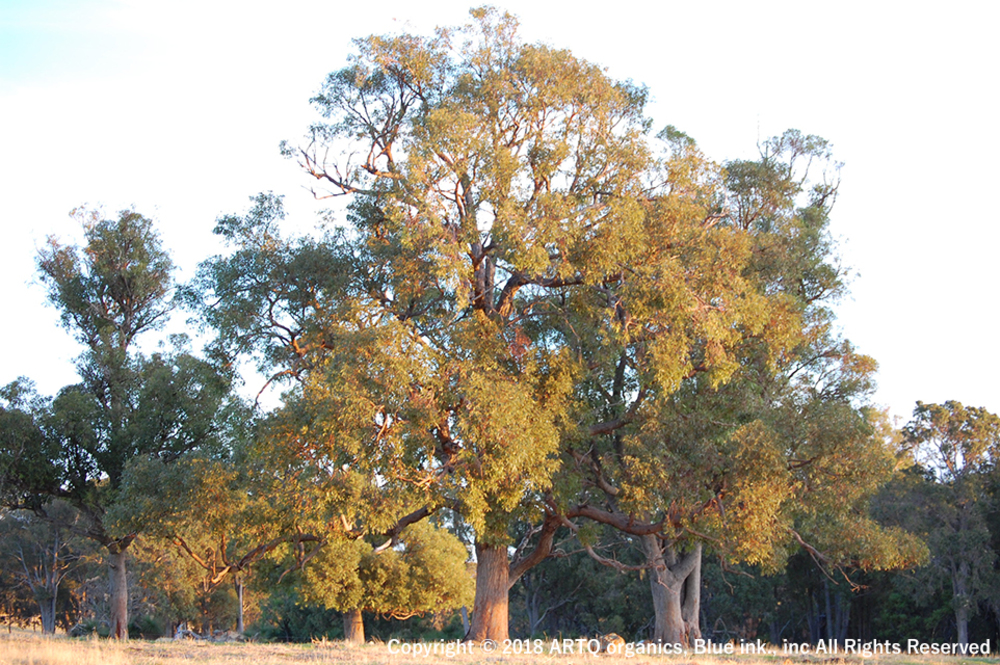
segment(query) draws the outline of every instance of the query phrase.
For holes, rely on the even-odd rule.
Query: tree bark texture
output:
[[[489,639],[500,642],[509,638],[508,608],[509,576],[510,572],[507,547],[482,544],[477,541],[476,546],[477,561],[475,597],[471,625],[466,640],[479,642]]]
[[[109,562],[110,604],[110,638],[122,640],[128,640],[128,593],[126,569],[126,550],[122,548],[116,548],[110,553]]]
[[[344,612],[343,619],[345,638],[347,642],[355,644],[365,644],[365,637],[362,613],[360,609],[355,609]]]
[[[665,547],[656,535],[641,536],[641,541],[650,570],[649,576],[654,608],[653,641],[689,645],[693,639],[701,638],[699,618],[700,610],[700,571],[702,546],[698,542],[690,552],[682,554],[670,547]]]

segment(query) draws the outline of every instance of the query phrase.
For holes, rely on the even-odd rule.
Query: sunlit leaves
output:
[[[320,553],[304,570],[300,589],[304,601],[341,611],[360,610],[401,618],[415,615],[452,609],[471,604],[473,586],[472,577],[466,569],[467,551],[460,541],[445,530],[423,521],[406,528],[400,547],[376,553],[369,544],[360,540],[334,540],[324,545]]]

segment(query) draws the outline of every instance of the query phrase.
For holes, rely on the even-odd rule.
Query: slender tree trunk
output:
[[[236,632],[241,635],[244,633],[244,586],[240,577],[236,574],[235,578],[235,582],[238,604],[237,623]]]
[[[663,547],[658,537],[653,534],[640,537],[647,561],[654,608],[653,641],[689,645],[691,640],[700,637],[700,573],[701,545],[697,544],[692,551],[679,555],[672,549]],[[687,583],[694,573],[696,578]]]
[[[825,576],[823,579],[824,598],[825,604],[825,626],[826,638],[831,641],[835,636],[834,632],[833,615],[828,579]]]
[[[109,562],[110,600],[110,637],[115,639],[128,640],[128,594],[126,568],[126,549],[116,547],[110,554]]]
[[[354,609],[344,613],[343,618],[344,632],[346,641],[353,644],[365,644],[365,637],[362,613],[360,609]]]
[[[536,632],[540,623],[540,605],[537,590],[533,588],[530,577],[526,574],[521,580],[524,586],[525,594],[525,610],[528,622],[528,632],[529,636],[533,636]]]
[[[958,645],[968,645],[968,624],[970,616],[970,602],[968,589],[969,567],[967,562],[961,561],[953,574],[953,602],[955,609],[955,613]]]
[[[488,639],[500,642],[509,638],[508,610],[509,575],[510,567],[506,546],[487,545],[476,542],[477,564],[475,598],[471,626],[466,636],[467,640],[479,642]]]
[[[815,643],[824,637],[820,629],[820,618],[821,614],[818,608],[818,603],[810,590],[809,597],[809,608],[807,618],[807,623],[810,633],[810,642]]]
[[[851,612],[851,600],[839,594],[836,597],[835,609],[836,623],[836,630],[835,639],[842,642],[846,637],[850,622]],[[859,626],[862,630],[864,626]]]
[[[682,609],[682,616],[686,633],[688,640],[700,639],[702,635],[700,628],[700,610],[702,546],[699,542],[696,546],[696,552],[692,553],[694,560],[694,566],[684,582]]]

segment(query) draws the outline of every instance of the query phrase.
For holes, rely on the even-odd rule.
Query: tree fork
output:
[[[650,567],[650,584],[655,614],[652,638],[654,642],[689,644],[691,640],[700,637],[700,628],[698,624],[700,607],[700,568],[702,549],[701,543],[697,543],[692,551],[679,556],[670,548],[664,549],[656,535],[644,535],[640,539]]]

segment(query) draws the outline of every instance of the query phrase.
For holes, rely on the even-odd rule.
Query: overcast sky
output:
[[[832,226],[845,263],[855,271],[851,297],[837,308],[845,334],[880,363],[878,401],[906,420],[916,400],[938,402],[950,399],[1000,412],[1000,355],[996,350],[999,214],[992,200],[1000,176],[997,90],[1000,42],[995,36],[1000,4],[983,2],[931,3],[619,2],[590,5],[520,0],[496,4],[519,16],[525,40],[545,42],[607,67],[612,76],[646,84],[654,97],[649,112],[658,128],[671,123],[695,138],[713,160],[753,156],[757,140],[792,128],[826,137],[845,166]],[[303,229],[313,222],[316,207],[301,172],[277,153],[280,140],[300,138],[314,116],[308,101],[328,72],[344,66],[352,38],[404,29],[419,32],[466,22],[469,3],[383,1],[367,12],[361,3],[296,1],[286,3],[134,0],[0,0],[0,197],[3,217],[0,268],[4,299],[0,351],[0,385],[26,374],[47,394],[75,380],[71,360],[79,353],[35,279],[34,256],[49,234],[74,242],[81,233],[67,213],[79,205],[102,206],[110,216],[129,205],[155,219],[184,279],[199,261],[218,249],[211,232],[216,216],[245,209],[250,195],[267,189],[283,194]]]

